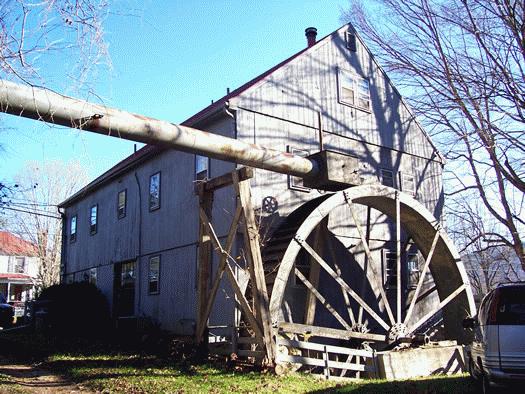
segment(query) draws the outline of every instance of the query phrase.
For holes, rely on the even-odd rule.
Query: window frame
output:
[[[368,78],[365,78],[355,73],[349,71],[342,68],[338,68],[337,77],[338,103],[348,106],[370,113],[372,110],[372,106],[370,90],[370,82]],[[342,89],[345,89],[352,92],[352,101],[346,99]],[[366,95],[362,95],[361,86],[361,82],[366,82],[367,88]],[[361,100],[365,101],[368,105],[361,105]],[[351,87],[349,82],[350,78],[352,82]]]
[[[396,179],[395,172],[391,169],[383,168],[379,168],[379,172],[378,176],[380,184],[381,184],[388,187],[396,188]],[[391,174],[390,178],[392,179],[392,185],[387,184],[384,182],[385,176],[384,178],[384,173],[388,173],[387,172]]]
[[[309,193],[312,189],[303,185],[303,178],[299,177],[288,175],[287,179],[288,183],[288,188],[292,190],[300,191]],[[290,145],[286,145],[286,152],[302,157],[306,157],[310,155],[310,151],[307,149],[296,148]]]
[[[194,165],[194,180],[197,181],[203,181],[209,179],[210,175],[210,158],[206,156],[195,154]],[[206,163],[206,168],[198,172],[197,173],[198,167],[199,158],[205,159]],[[204,176],[201,176],[202,173],[204,173]]]
[[[70,217],[69,226],[69,233],[70,241],[71,243],[76,242],[78,226],[78,215],[76,214]],[[73,221],[75,225],[74,226],[74,233],[73,230]]]
[[[90,235],[95,235],[98,231],[98,204],[95,204],[90,207],[89,224],[90,231]],[[95,209],[95,210],[94,223],[93,222],[93,209]]]
[[[411,173],[403,172],[399,172],[399,176],[400,190],[404,192],[413,196],[417,195],[416,194],[416,176]],[[412,187],[408,189],[404,185],[409,184],[407,178],[412,178],[412,179],[410,183]]]
[[[160,293],[160,286],[161,264],[161,255],[159,254],[157,255],[151,256],[148,261],[148,294],[151,295],[156,295]],[[157,276],[156,280],[152,280],[152,263],[156,263],[157,265]],[[152,283],[156,283],[156,287],[153,291],[152,289]]]
[[[420,259],[418,252],[406,253],[406,264],[408,280],[407,281],[407,289],[416,289],[419,282],[421,276]],[[417,274],[415,283],[413,283],[411,278],[411,274]],[[415,270],[411,266],[412,258],[415,258]]]
[[[160,209],[161,205],[161,171],[158,171],[151,175],[150,174],[149,183],[148,196],[149,196],[148,200],[149,210],[151,212]],[[157,175],[158,177],[158,192],[157,190],[158,196],[158,200],[156,204],[152,204],[152,181]]]
[[[23,256],[14,256],[13,273],[22,273],[22,274],[26,272],[26,258]],[[21,267],[19,270],[19,266],[18,263],[19,261],[21,261]]]
[[[385,248],[382,250],[383,264],[383,285],[385,289],[397,289],[397,253],[391,249]],[[393,268],[389,268],[388,262],[393,259],[387,255],[394,255],[393,263],[394,267]]]
[[[127,209],[127,188],[125,188],[117,193],[117,218],[120,219],[126,217]],[[122,208],[122,212],[121,213],[120,197],[123,192],[124,198],[124,204]]]
[[[345,34],[345,40],[346,48],[352,52],[357,52],[357,38],[355,33],[350,31],[346,31]]]

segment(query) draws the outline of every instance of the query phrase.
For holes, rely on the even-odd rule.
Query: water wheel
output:
[[[454,246],[434,216],[420,203],[410,196],[388,187],[375,184],[353,187],[321,199],[318,206],[309,212],[306,218],[292,236],[272,282],[270,313],[273,327],[285,327],[289,332],[302,333],[304,338],[309,336],[347,339],[376,344],[379,348],[402,338],[409,338],[421,331],[437,316],[443,319],[443,335],[446,339],[465,340],[461,323],[464,317],[475,314],[475,306],[465,269]],[[406,290],[406,263],[401,260],[407,244],[417,249],[421,259],[418,277],[410,291]],[[385,281],[385,262],[380,253],[381,243],[374,239],[371,229],[380,225],[388,229],[393,238],[389,241],[395,253],[388,256],[390,275]],[[370,211],[375,209],[375,218],[382,223],[370,223]]]

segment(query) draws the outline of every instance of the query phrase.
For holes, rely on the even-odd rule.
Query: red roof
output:
[[[5,231],[0,231],[0,255],[17,256],[36,256],[37,252],[37,247],[36,245]]]
[[[0,275],[0,279],[17,280],[22,280],[20,279],[26,280],[30,280],[32,279],[31,276],[25,274],[15,273],[1,273]]]

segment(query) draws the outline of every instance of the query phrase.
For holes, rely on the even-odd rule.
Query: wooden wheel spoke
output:
[[[412,326],[410,328],[411,333],[415,331],[429,319],[445,306],[463,291],[466,289],[466,285],[462,283],[462,285],[450,294],[450,295],[440,302],[438,306],[426,314],[421,318]]]
[[[295,267],[295,274],[303,283],[308,289],[323,306],[334,316],[345,329],[351,330],[351,327],[331,305],[327,301],[302,273]],[[312,324],[312,322],[307,324]]]
[[[429,265],[434,253],[437,243],[439,239],[440,235],[439,231],[436,231],[433,240],[431,247],[424,264],[422,271],[421,271],[417,286],[412,298],[410,305],[404,320],[404,324],[407,325],[410,318],[423,285],[424,279],[429,268]]]
[[[331,257],[337,274],[340,276],[342,275],[342,271],[337,263],[337,260],[331,239],[330,239],[325,232],[324,242],[325,241],[331,254]],[[353,311],[350,304],[350,300],[347,292],[341,289],[342,295],[352,324],[355,325],[356,321]],[[362,310],[362,307],[359,308]]]
[[[365,235],[361,226],[354,208],[352,200],[347,198],[346,201],[349,208],[355,225],[357,229],[367,257],[369,262],[369,266],[375,278],[380,278],[383,276],[379,276],[375,268],[375,263],[371,253],[370,248],[366,239]],[[388,316],[391,324],[395,324],[395,320],[385,291],[382,282],[379,285],[379,291],[385,307]]]
[[[399,193],[397,190],[395,194],[396,218],[395,217],[396,225],[396,287],[396,303],[397,309],[396,311],[397,323],[401,323],[402,316],[401,315],[402,294],[401,290],[401,244],[400,240],[401,236],[400,213],[400,206]]]
[[[343,289],[358,303],[369,313],[371,317],[379,323],[384,329],[388,331],[390,327],[363,299],[353,290],[350,287],[326,262],[322,257],[318,255],[316,251],[305,241],[295,236],[294,240],[306,250],[317,262],[341,287]]]

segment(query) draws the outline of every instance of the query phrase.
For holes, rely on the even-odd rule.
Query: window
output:
[[[397,287],[397,253],[390,250],[384,250],[383,253],[384,280],[385,288],[390,289]]]
[[[380,183],[386,186],[393,187],[395,187],[394,176],[394,175],[393,171],[384,169],[380,169],[380,175],[379,173],[380,179]]]
[[[160,176],[160,172],[157,172],[150,177],[149,194],[149,207],[150,211],[152,211],[160,208],[160,184],[161,180]]]
[[[92,284],[96,286],[97,278],[97,269],[96,267],[82,272],[82,276],[81,280],[84,282],[86,282]]]
[[[159,294],[159,288],[160,266],[160,256],[158,255],[150,258],[149,261],[148,287],[149,294]]]
[[[405,173],[400,173],[399,176],[400,176],[400,180],[401,190],[406,193],[408,194],[415,195],[416,193],[415,181],[415,177],[412,175]]]
[[[15,268],[14,272],[17,273],[25,273],[25,258],[23,257],[15,257]]]
[[[76,241],[77,225],[77,216],[75,215],[71,217],[70,222],[70,242],[74,242]]]
[[[200,181],[198,180],[203,180],[208,179],[209,175],[209,158],[205,156],[195,155],[195,180]]]
[[[308,192],[312,189],[304,186],[302,178],[294,176],[288,175],[288,187],[293,190],[296,190]],[[298,149],[294,148],[287,144],[286,151],[298,156],[305,157],[311,153],[307,150],[303,149]]]
[[[124,218],[126,215],[127,194],[127,189],[124,189],[118,193],[118,200],[117,209],[118,219]]]
[[[419,263],[419,258],[418,254],[414,253],[407,254],[407,261],[408,281],[408,285],[409,289],[415,289],[419,281],[420,276]]]
[[[356,38],[355,34],[349,31],[348,30],[345,34],[346,44],[347,49],[348,49],[353,52],[356,52],[357,48],[356,42]]]
[[[98,205],[95,205],[91,207],[90,212],[90,234],[92,235],[97,233],[97,229],[98,209]]]
[[[126,263],[122,263],[121,270],[121,286],[124,287],[125,285],[129,285],[134,284],[135,276],[134,267],[135,263],[132,261]]]
[[[344,104],[357,107],[369,111],[370,109],[370,88],[368,80],[343,70],[339,69],[338,77],[339,87],[339,101]]]

